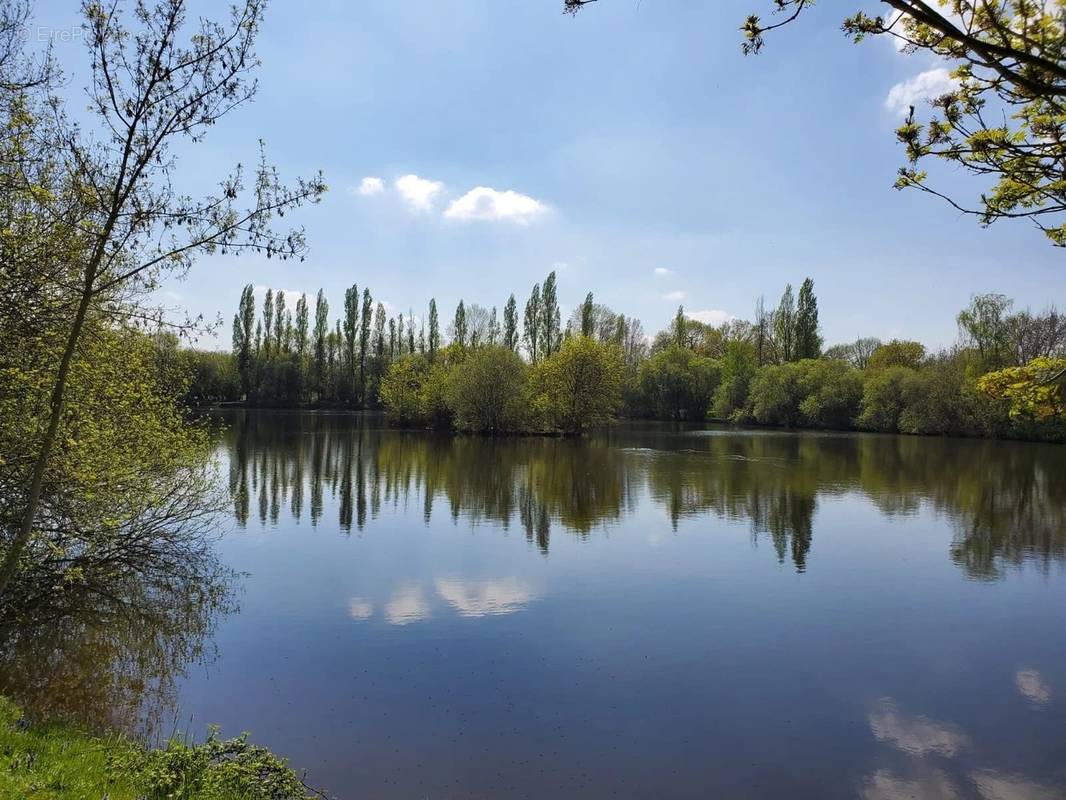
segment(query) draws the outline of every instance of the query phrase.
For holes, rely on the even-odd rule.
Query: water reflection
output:
[[[555,527],[582,538],[635,512],[645,492],[676,529],[682,519],[707,515],[749,522],[756,543],[767,538],[780,562],[789,561],[799,573],[807,570],[815,537],[814,519],[822,499],[858,495],[888,518],[909,517],[926,508],[948,517],[956,533],[949,555],[971,579],[1000,580],[1006,570],[1030,563],[1046,569],[1066,555],[1066,448],[1015,443],[858,435],[785,435],[622,426],[585,441],[537,438],[498,440],[389,431],[376,418],[334,414],[238,413],[228,416],[229,477],[236,519],[245,526],[254,515],[263,524],[276,524],[283,507],[297,520],[307,517],[315,527],[322,520],[326,495],[336,498],[341,531],[360,531],[387,506],[419,507],[427,523],[441,500],[452,518],[522,528],[528,540],[547,555]],[[409,596],[397,605],[418,605]]]
[[[877,740],[886,742],[911,755],[920,756],[935,754],[950,758],[968,746],[967,737],[951,724],[934,721],[923,716],[909,717],[899,712],[894,701],[890,698],[883,698],[878,707],[869,717],[869,722],[872,733]]]
[[[951,779],[942,770],[932,769],[912,779],[902,779],[887,770],[878,770],[867,782],[861,793],[863,800],[955,800],[960,797]]]
[[[952,723],[936,721],[924,716],[909,716],[900,712],[893,698],[883,698],[869,718],[870,731],[877,740],[893,747],[910,758],[896,769],[905,772],[904,778],[889,768],[878,769],[865,782],[860,793],[864,800],[902,800],[906,798],[929,798],[933,800],[950,800],[954,798],[977,798],[981,800],[1061,800],[1066,797],[1066,791],[1037,781],[1023,774],[999,771],[987,767],[977,758],[975,768],[962,758],[971,751],[981,750],[973,740]],[[1043,704],[1051,700],[1037,670],[1019,670],[1016,676],[1017,689],[1028,699]]]
[[[36,601],[32,607],[4,608],[13,615],[0,623],[0,693],[14,698],[32,720],[67,720],[94,731],[119,730],[153,738],[170,733],[179,683],[190,664],[206,662],[212,655],[210,640],[220,618],[235,610],[234,574],[218,562],[208,547],[183,549],[180,566],[170,560],[162,567],[147,560],[129,564],[127,571],[113,573],[109,581],[80,587],[74,583],[56,591],[54,602]]]
[[[466,580],[456,577],[436,579],[431,590],[414,583],[404,584],[395,589],[385,602],[379,603],[364,597],[351,597],[347,611],[353,620],[364,621],[375,619],[377,608],[381,609],[381,618],[390,625],[405,625],[429,619],[433,616],[433,606],[436,601],[442,601],[461,617],[472,618],[512,614],[523,609],[534,599],[534,592],[526,582],[514,577],[495,580]]]
[[[1052,697],[1051,690],[1038,670],[1032,669],[1021,669],[1016,674],[1015,680],[1019,693],[1032,703],[1039,706],[1048,704]]]

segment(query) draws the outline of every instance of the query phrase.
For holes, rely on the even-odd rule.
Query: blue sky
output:
[[[312,293],[323,286],[336,315],[353,281],[397,311],[421,313],[432,296],[448,320],[458,300],[502,307],[511,291],[523,305],[531,285],[556,268],[563,309],[571,309],[591,290],[598,301],[641,319],[648,334],[664,326],[680,304],[701,318],[749,317],[760,293],[774,306],[786,282],[814,278],[827,344],[867,335],[914,337],[936,347],[955,340],[954,316],[974,292],[1000,291],[1035,309],[1066,298],[1066,252],[1052,248],[1029,223],[999,223],[985,230],[934,198],[890,188],[903,155],[892,135],[906,101],[938,86],[944,77],[928,56],[900,54],[887,40],[851,45],[838,30],[851,5],[821,4],[773,38],[759,57],[741,55],[739,26],[747,13],[771,6],[764,0],[677,3],[660,0],[601,0],[573,18],[560,14],[561,0],[361,0],[357,2],[273,3],[257,47],[262,61],[259,96],[184,155],[179,168],[187,185],[209,187],[237,161],[254,161],[259,137],[284,177],[323,170],[331,190],[320,205],[299,213],[312,249],[303,264],[250,257],[201,259],[185,281],[164,286],[163,299],[226,322],[217,340],[201,340],[204,346],[228,346],[230,320],[244,283]],[[38,5],[35,24],[66,30],[78,22],[76,3],[46,2]],[[84,85],[87,60],[79,44],[59,42],[55,48],[75,88]],[[966,176],[936,169],[934,176],[964,198],[976,197],[982,186]],[[367,177],[381,179],[380,192],[359,192]]]

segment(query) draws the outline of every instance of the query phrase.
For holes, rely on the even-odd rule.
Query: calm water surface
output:
[[[230,490],[233,524],[218,546],[223,562],[241,573],[236,603],[203,628],[202,642],[176,656],[164,710],[191,732],[217,722],[228,735],[248,729],[333,793],[345,798],[707,798],[963,798],[1048,800],[1066,795],[1066,447],[880,436],[687,430],[663,426],[621,426],[584,440],[453,438],[388,431],[379,418],[325,413],[238,412],[230,415],[218,449]]]

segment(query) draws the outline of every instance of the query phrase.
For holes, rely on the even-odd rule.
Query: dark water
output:
[[[623,426],[585,440],[451,438],[389,431],[376,419],[324,413],[234,413],[219,448],[236,522],[218,546],[223,561],[240,572],[239,611],[218,613],[200,629],[203,648],[135,655],[171,680],[161,702],[190,731],[217,722],[228,735],[247,729],[333,793],[344,798],[708,798],[974,798],[1010,800],[1066,798],[1066,448],[1043,445],[856,435],[797,434]]]

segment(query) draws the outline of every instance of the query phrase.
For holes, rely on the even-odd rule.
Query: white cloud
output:
[[[522,609],[533,598],[529,588],[516,578],[508,578],[498,581],[468,582],[457,579],[438,579],[436,583],[438,594],[454,607],[462,617],[479,617],[487,615],[501,615],[513,613]]]
[[[910,106],[917,106],[920,102],[933,99],[952,91],[957,85],[957,81],[952,77],[947,69],[939,67],[921,73],[910,79],[896,84],[890,89],[884,102],[885,109],[902,114],[906,114]]]
[[[905,34],[904,23],[902,19],[904,15],[903,11],[893,10],[884,16],[884,20],[885,26],[891,30],[892,34],[888,34],[887,38],[890,40],[897,51],[902,53],[908,44],[904,38],[900,38]],[[898,34],[899,36],[891,35]]]
[[[1019,692],[1030,701],[1037,704],[1047,704],[1051,699],[1051,691],[1039,672],[1033,669],[1027,669],[1016,672],[1016,685]]]
[[[718,309],[709,309],[687,312],[686,317],[699,322],[711,325],[718,326],[735,319],[735,316],[726,311]]]
[[[421,211],[431,211],[435,197],[443,190],[443,183],[423,178],[413,174],[407,174],[395,180],[394,185],[405,201],[412,207]]]
[[[661,296],[663,300],[672,301],[678,301],[682,300],[686,297],[686,293],[680,289],[675,291],[667,292]]]
[[[878,710],[870,714],[869,721],[872,733],[879,741],[887,741],[907,753],[918,756],[934,753],[947,757],[952,757],[969,745],[967,737],[950,724],[936,721],[923,716],[909,717],[899,712],[894,701],[889,698],[883,698],[880,703]]]
[[[658,276],[670,276],[674,274],[673,270],[663,267],[656,267],[654,270],[654,274]]]
[[[384,609],[385,618],[388,623],[394,625],[404,625],[430,618],[431,612],[428,604],[424,599],[422,591],[418,586],[409,586],[398,590],[394,593]]]
[[[307,303],[312,303],[315,298],[315,294],[309,294],[300,290],[286,289],[272,289],[275,296],[281,291],[284,292],[286,303],[286,308],[294,311],[296,303],[301,296],[306,298]],[[267,291],[272,288],[262,285],[256,285],[253,289],[253,296],[260,301],[264,298]]]
[[[380,177],[368,176],[362,179],[361,183],[357,186],[351,186],[347,187],[348,193],[352,195],[372,196],[381,193],[384,189],[384,182]]]
[[[546,206],[532,197],[510,190],[500,191],[486,186],[479,186],[472,189],[451,203],[443,215],[447,218],[461,220],[509,221],[521,224],[526,224],[547,210]]]

